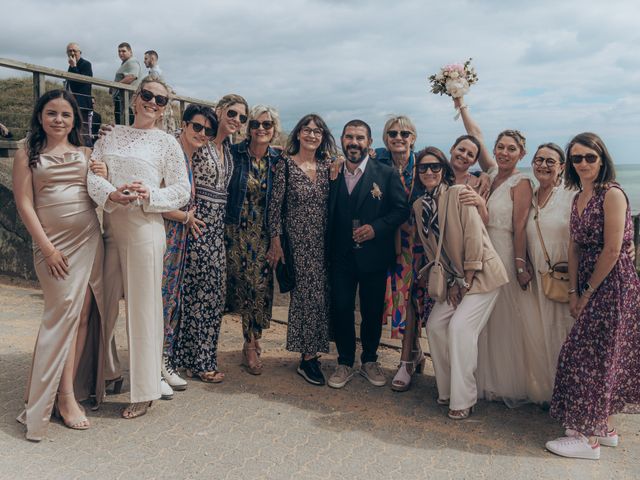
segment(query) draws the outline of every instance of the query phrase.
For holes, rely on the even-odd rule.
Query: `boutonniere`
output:
[[[371,194],[373,198],[380,200],[382,199],[382,192],[380,189],[380,188],[377,183],[373,182],[373,187],[371,191]]]

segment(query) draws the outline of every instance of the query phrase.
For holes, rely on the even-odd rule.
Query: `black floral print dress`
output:
[[[180,328],[174,340],[172,362],[175,367],[191,369],[195,373],[217,371],[217,347],[225,300],[226,258],[224,240],[224,223],[228,184],[230,180],[233,167],[228,140],[223,144],[224,164],[213,145],[207,145],[197,152],[192,160],[193,176],[195,187],[195,216],[206,223],[201,236],[197,238],[191,236],[187,249],[185,270],[183,279]]]
[[[629,208],[627,204],[623,241],[618,261],[590,298],[574,325],[563,345],[560,352],[550,412],[552,417],[562,422],[563,426],[586,435],[606,435],[608,417],[622,411],[626,403],[640,404],[640,283],[628,249],[633,240],[633,225]],[[604,200],[607,188],[595,192],[580,216],[577,207],[577,194],[573,201],[570,223],[571,239],[578,244],[581,250],[578,268],[578,287],[583,290],[589,279],[604,245]],[[620,188],[615,183],[610,188]]]
[[[311,354],[329,351],[329,305],[327,265],[325,247],[325,236],[328,220],[329,168],[328,160],[318,160],[316,178],[315,182],[298,167],[292,159],[284,157],[276,166],[271,205],[269,213],[269,228],[272,237],[281,234],[284,228],[288,233],[292,247],[296,285],[290,294],[290,300],[286,347],[289,351]],[[289,166],[289,183],[285,193],[285,161]],[[286,218],[282,220],[282,212],[286,201]]]

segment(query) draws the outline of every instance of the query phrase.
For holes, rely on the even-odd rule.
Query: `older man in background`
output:
[[[118,55],[122,63],[115,75],[114,81],[133,86],[137,86],[141,79],[141,67],[139,61],[133,57],[133,53],[129,43],[124,42],[118,45]],[[123,124],[125,119],[123,110],[124,106],[124,95],[129,93],[116,89],[110,89],[114,103],[114,114],[116,124]],[[129,115],[129,124],[132,124],[134,119],[133,113],[130,108]]]
[[[66,83],[66,88],[71,91],[75,98],[80,109],[83,121],[83,136],[87,145],[91,146],[90,137],[90,126],[88,122],[88,116],[93,107],[91,98],[92,92],[92,84],[69,80]],[[66,50],[68,61],[68,72],[93,77],[92,67],[91,63],[82,57],[82,52],[78,43],[72,42],[67,45]]]

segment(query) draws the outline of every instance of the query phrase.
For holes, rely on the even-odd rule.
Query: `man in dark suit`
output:
[[[75,97],[81,112],[83,120],[83,134],[87,140],[87,145],[91,146],[92,144],[90,137],[91,128],[88,122],[88,113],[93,109],[91,100],[92,88],[91,84],[68,80],[67,83],[67,89],[71,91]],[[77,43],[69,43],[66,50],[69,65],[68,72],[92,77],[93,75],[91,62],[81,57],[82,53]]]
[[[88,118],[88,123],[90,126],[90,133],[91,147],[98,140],[99,136],[99,131],[102,123],[101,118],[101,114],[95,110],[96,104],[96,100],[93,96],[91,97],[92,103],[92,109],[89,113]]]
[[[353,377],[356,345],[355,324],[354,314],[356,289],[360,290],[360,308],[362,319],[360,330],[362,350],[360,374],[376,386],[383,386],[387,381],[377,361],[377,351],[381,335],[387,269],[395,260],[395,234],[398,227],[409,217],[410,209],[399,176],[393,168],[369,159],[368,152],[372,142],[370,126],[361,120],[352,120],[345,125],[341,138],[342,148],[347,159],[339,175],[330,185],[329,221],[328,236],[330,271],[332,328],[338,352],[338,366],[327,384],[334,388],[341,388]]]

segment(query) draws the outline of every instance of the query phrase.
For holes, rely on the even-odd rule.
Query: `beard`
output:
[[[346,159],[352,163],[357,164],[361,163],[366,157],[368,153],[368,148],[364,147],[360,147],[354,143],[349,145],[343,145],[343,152],[345,155]]]

